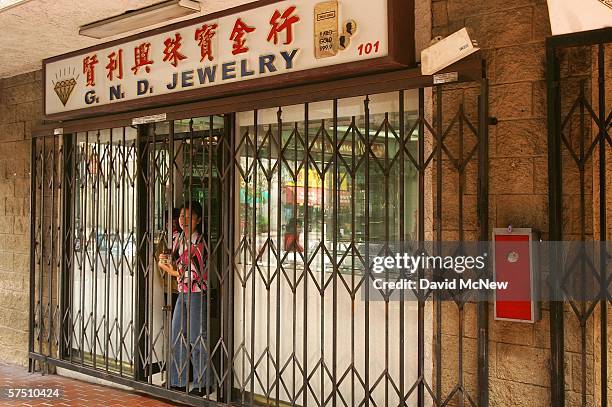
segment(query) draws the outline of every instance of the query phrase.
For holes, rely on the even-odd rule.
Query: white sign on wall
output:
[[[389,53],[389,0],[342,0],[332,1],[310,0],[282,1],[213,19],[202,18],[165,30],[156,31],[153,35],[142,35],[83,51],[45,61],[45,114],[51,115],[205,88],[272,77],[295,72],[386,57]]]
[[[548,6],[550,18],[552,34],[558,35],[593,30],[608,27],[612,27],[612,0],[548,0]]]

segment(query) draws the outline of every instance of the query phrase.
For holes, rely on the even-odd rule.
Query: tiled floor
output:
[[[89,407],[98,406],[171,406],[175,405],[155,399],[146,397],[140,394],[134,393],[54,375],[29,374],[26,368],[13,366],[0,363],[0,406],[85,406]],[[58,398],[47,398],[10,400],[6,398],[8,388],[21,388],[58,389],[63,395]]]

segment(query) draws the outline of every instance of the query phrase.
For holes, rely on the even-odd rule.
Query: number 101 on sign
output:
[[[369,43],[362,44],[358,46],[358,53],[360,56],[365,55],[369,55],[373,53],[375,54],[379,52],[380,48],[380,41],[376,41],[375,43],[367,42]]]

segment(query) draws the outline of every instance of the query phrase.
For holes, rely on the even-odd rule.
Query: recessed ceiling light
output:
[[[29,0],[0,0],[0,12],[7,10],[11,8],[19,5],[26,2],[31,1]]]
[[[200,12],[201,9],[199,1],[189,0],[169,0],[136,10],[130,10],[123,14],[94,22],[83,26],[79,28],[79,34],[85,36],[100,39],[164,22],[191,14]]]

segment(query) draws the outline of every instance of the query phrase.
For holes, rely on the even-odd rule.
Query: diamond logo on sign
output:
[[[52,81],[54,86],[53,88],[56,94],[65,107],[77,84],[78,75],[74,78],[75,70],[73,67],[72,72],[69,70],[68,74],[72,76],[70,78],[66,78],[66,74],[60,73],[60,77],[56,74],[57,81]]]

